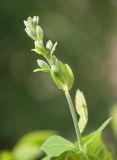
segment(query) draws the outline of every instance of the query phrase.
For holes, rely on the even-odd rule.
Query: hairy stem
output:
[[[84,153],[81,139],[81,135],[80,130],[78,124],[78,122],[76,114],[72,100],[70,94],[68,90],[66,90],[65,93],[66,99],[67,99],[70,110],[72,117],[74,125],[77,138],[79,148],[82,152],[83,154],[83,160],[88,160],[88,157],[86,153]]]

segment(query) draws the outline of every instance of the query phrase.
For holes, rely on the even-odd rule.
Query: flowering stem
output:
[[[74,125],[77,138],[78,144],[80,151],[82,151],[83,155],[83,160],[88,160],[88,157],[86,153],[85,154],[83,150],[85,149],[83,149],[81,135],[80,130],[78,124],[78,122],[75,110],[73,104],[70,94],[68,90],[66,90],[65,93],[66,98],[68,102],[69,107],[72,117]]]

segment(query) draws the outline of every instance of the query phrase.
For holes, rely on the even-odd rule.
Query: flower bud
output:
[[[28,17],[27,21],[24,21],[24,26],[25,24],[26,28],[25,30],[30,37],[34,40],[43,41],[43,31],[41,27],[39,26],[38,25],[39,19],[38,15],[36,18],[36,16],[32,17],[34,18]]]
[[[33,23],[36,25],[38,25],[39,21],[39,17],[38,16],[34,16],[33,19]]]
[[[48,41],[47,41],[46,45],[46,49],[50,51],[52,50],[53,46],[53,44],[51,40],[50,40]]]
[[[71,89],[74,81],[74,77],[71,69],[68,65],[61,62],[62,61],[57,61],[56,65],[53,65],[51,68],[51,75],[54,81],[58,87],[58,88],[63,90],[66,91],[66,89],[69,90]]]
[[[32,51],[34,51],[39,54],[45,56],[43,57],[47,57],[47,53],[48,54],[44,47],[43,43],[39,41],[36,40],[34,43],[35,45],[35,49],[32,49]]]
[[[31,29],[30,31],[30,28],[26,27],[25,30],[29,37],[33,39],[34,40],[36,40],[36,36],[35,31],[34,33]]]
[[[36,32],[37,40],[39,41],[43,41],[43,31],[41,27],[40,26],[36,26]]]
[[[30,17],[28,17],[27,21],[29,25],[30,30],[35,31],[36,26],[34,22],[32,21],[34,20]]]

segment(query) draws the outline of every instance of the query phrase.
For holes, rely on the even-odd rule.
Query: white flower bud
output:
[[[33,23],[37,25],[39,21],[39,17],[38,16],[34,16],[33,19]]]
[[[43,41],[43,31],[41,27],[40,26],[36,26],[36,32],[37,38],[39,41]]]
[[[46,45],[46,49],[50,50],[51,51],[53,47],[53,44],[51,40],[50,40],[48,41],[47,41]]]

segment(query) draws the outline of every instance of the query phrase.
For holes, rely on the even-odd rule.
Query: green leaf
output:
[[[14,156],[16,160],[24,160],[22,159],[29,160],[33,160],[41,155],[42,151],[41,152],[40,147],[45,140],[49,137],[55,133],[51,131],[42,131],[40,132],[33,132],[28,134],[21,138],[19,142],[18,142],[13,150],[13,156]]]
[[[107,149],[103,143],[101,138],[102,132],[102,131],[108,124],[111,120],[113,118],[110,118],[104,122],[99,129],[98,129],[90,134],[82,138],[82,142],[85,150],[87,153],[90,160],[112,160],[112,157],[110,153]],[[77,142],[76,143],[77,145]]]
[[[13,158],[11,152],[7,151],[3,151],[1,152],[0,153],[0,160],[13,160]]]
[[[68,158],[68,156],[69,152],[72,152],[70,151],[67,151],[63,153],[57,157],[56,156],[56,160],[67,160]]]
[[[85,98],[83,94],[80,90],[77,90],[76,94],[75,101],[76,110],[80,117],[78,124],[80,129],[81,134],[84,130],[87,124],[88,120],[88,115],[87,106]]]
[[[62,63],[62,62],[57,60],[55,65],[52,65],[51,68],[51,75],[54,81],[58,87],[60,89],[65,90],[63,91],[69,90],[71,89],[74,81],[74,77],[71,69],[69,65],[67,64]]]
[[[74,80],[74,76],[72,71],[69,65],[67,64],[65,64],[66,70],[64,70],[64,71],[66,78],[66,83],[68,87],[68,90],[72,90],[71,89],[73,85]]]
[[[56,131],[52,131],[46,130],[44,131],[37,131],[29,133],[25,135],[20,139],[16,145],[17,146],[27,144],[35,145],[40,146],[46,139],[56,133],[54,132]]]
[[[58,66],[55,65],[52,65],[51,68],[51,76],[55,83],[59,89],[64,89],[65,84],[63,80],[63,78],[61,78],[61,70],[60,66],[56,65]]]
[[[112,117],[108,119],[94,132],[95,133],[90,136],[89,134],[89,139],[88,137],[86,141],[85,139],[84,145],[85,147],[93,141],[102,131],[110,122],[112,119]]]
[[[18,146],[14,149],[13,154],[14,158],[17,160],[24,160],[22,159],[28,160],[32,160],[36,159],[40,154],[41,156],[41,153],[40,148],[36,145],[30,145],[26,144],[28,145],[25,144],[23,145]]]
[[[57,157],[56,156],[56,160],[83,160],[83,156],[82,152],[79,151],[78,153],[73,152],[69,151],[67,152],[66,152]],[[87,160],[97,160],[97,159],[89,154],[87,154],[89,159]],[[99,160],[99,159],[98,158],[98,160]]]
[[[74,81],[74,77],[71,69],[68,64],[65,64],[60,61],[57,60],[55,65],[52,65],[51,68],[51,75],[54,81],[58,87],[60,89],[65,90],[63,91],[69,90],[71,89]]]
[[[92,142],[88,144],[86,150],[87,152],[93,159],[98,160],[112,160],[112,156],[108,150],[107,149],[102,140],[102,133],[99,133]],[[90,135],[88,137],[95,135],[95,132]]]
[[[69,153],[68,154],[69,159],[74,160],[84,160],[83,157],[82,153],[80,151],[78,154],[71,152]]]
[[[76,152],[67,151],[69,152],[65,152],[65,154],[63,154],[56,158],[56,160],[84,160],[84,158],[82,152],[74,153]],[[98,160],[96,158],[88,154],[87,154],[89,159],[87,160]]]
[[[42,145],[41,148],[47,155],[52,157],[56,157],[67,151],[71,151],[69,150],[73,151],[75,148],[76,150],[76,148],[73,143],[62,137],[55,135],[56,136],[52,136],[47,139]]]
[[[43,160],[50,160],[52,158],[49,156],[47,156],[42,159]]]

